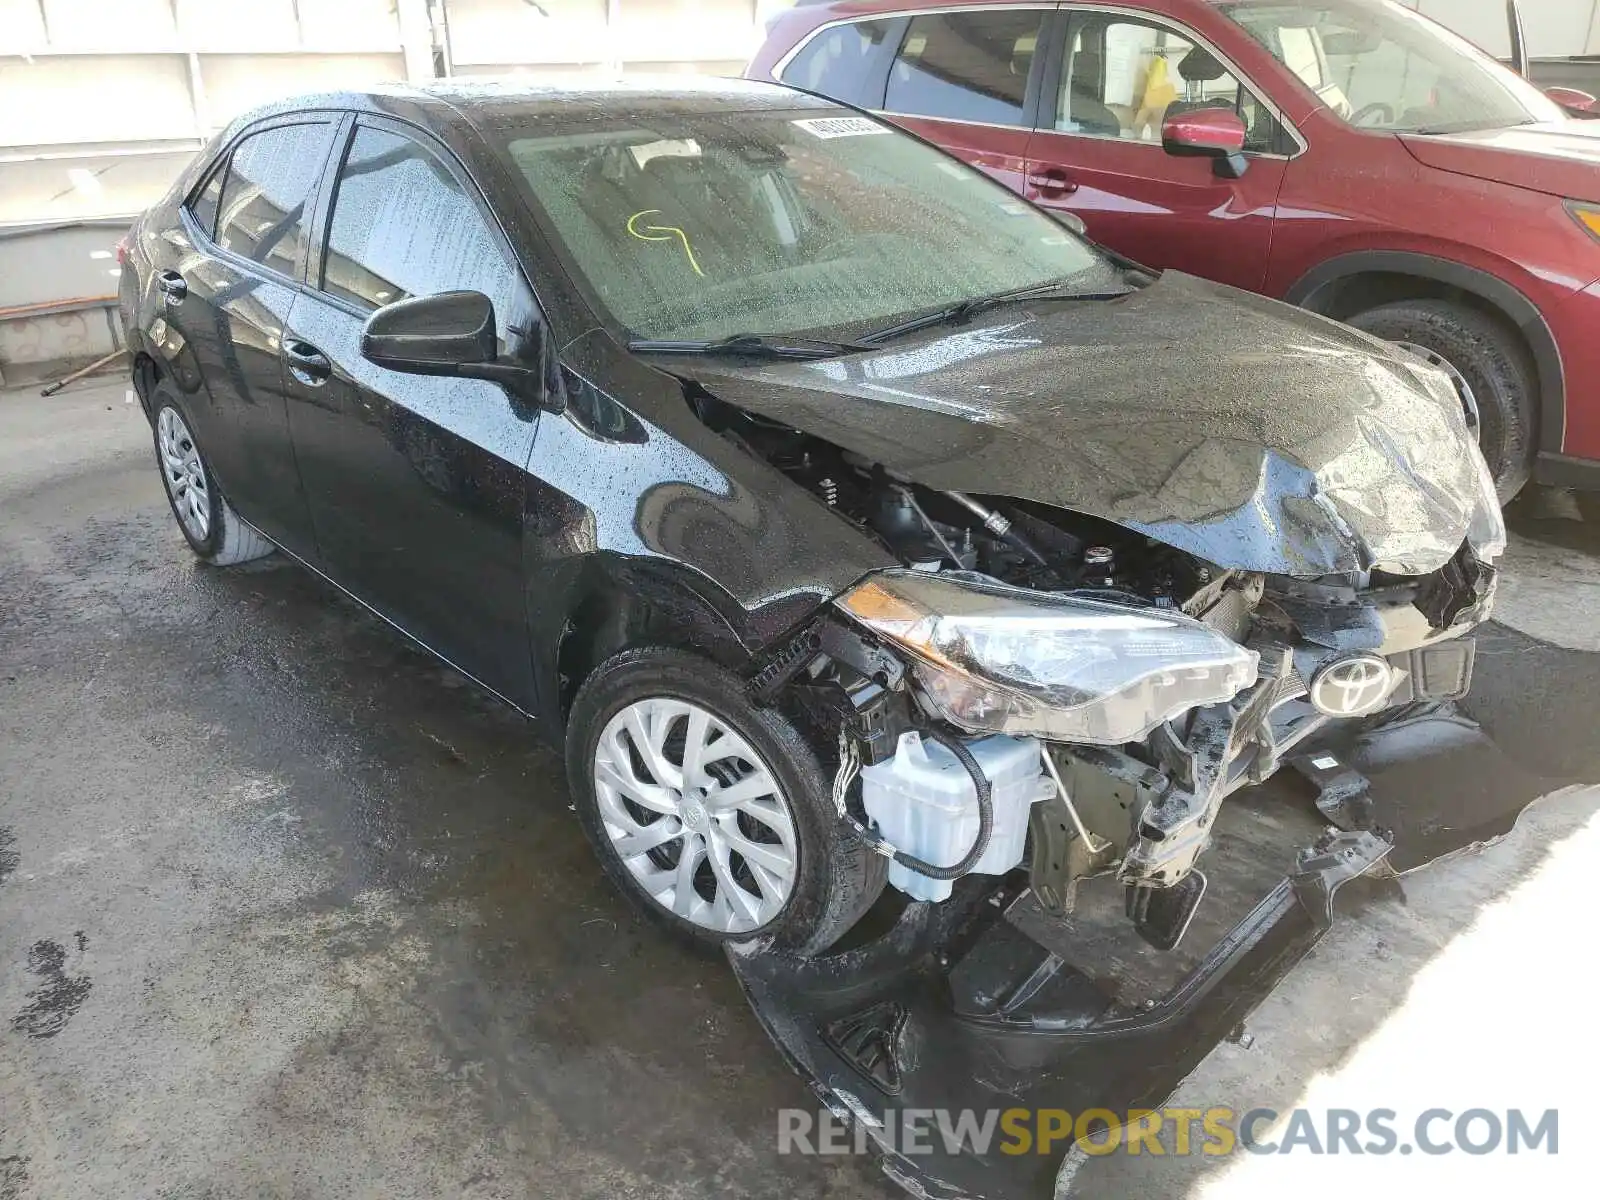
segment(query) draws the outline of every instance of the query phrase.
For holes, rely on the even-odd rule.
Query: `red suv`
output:
[[[1600,490],[1600,122],[1578,120],[1529,83],[1447,30],[1390,0],[1119,0],[1115,3],[836,0],[799,6],[780,15],[746,74],[802,87],[880,113],[991,174],[1037,205],[1081,218],[1092,238],[1149,266],[1181,270],[1293,302],[1410,348],[1452,372],[1505,500],[1530,480]],[[1600,493],[1579,494],[1589,512],[1600,512]]]

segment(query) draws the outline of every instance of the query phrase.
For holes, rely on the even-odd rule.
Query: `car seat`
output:
[[[1103,88],[1104,64],[1102,56],[1091,50],[1078,50],[1069,59],[1070,85],[1065,95],[1060,123],[1071,131],[1105,136],[1120,137],[1123,131],[1122,122],[1095,91]]]
[[[1227,67],[1205,48],[1196,46],[1190,49],[1179,62],[1176,69],[1179,76],[1187,85],[1210,83],[1229,75]],[[1237,106],[1237,93],[1233,96],[1214,96],[1191,100],[1179,98],[1168,105],[1162,120],[1184,113],[1213,108],[1235,110]]]

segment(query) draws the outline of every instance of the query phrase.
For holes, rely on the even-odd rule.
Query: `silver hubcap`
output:
[[[653,697],[633,703],[617,713],[604,728],[595,753],[594,778],[602,823],[621,861],[659,905],[698,926],[727,934],[754,931],[776,918],[794,889],[797,870],[797,835],[791,810],[773,775],[748,742],[714,714],[688,701]]]
[[[1445,357],[1432,349],[1413,343],[1398,341],[1392,344],[1442,370],[1449,376],[1461,399],[1467,423],[1474,438],[1481,442],[1481,424],[1480,411],[1473,389],[1459,370]]]
[[[163,477],[180,523],[195,541],[202,542],[208,537],[210,526],[210,499],[204,467],[188,427],[174,408],[166,407],[159,412],[157,423],[158,444]]]

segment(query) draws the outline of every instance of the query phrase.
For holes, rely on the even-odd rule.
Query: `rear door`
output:
[[[370,313],[403,298],[459,290],[483,291],[494,302],[502,357],[521,358],[538,312],[511,250],[466,173],[448,152],[419,130],[379,118],[361,117],[351,129],[305,290],[295,304],[283,336],[290,421],[323,566],[330,577],[448,660],[509,698],[523,703],[530,693],[522,556],[525,470],[532,446],[537,411],[493,382],[392,372],[361,357],[361,332]]]
[[[989,7],[916,14],[903,23],[903,32],[887,72],[881,107],[886,116],[987,173],[1016,192],[1023,191],[1029,137],[1039,96],[1041,58],[1038,53],[1052,6]]]
[[[191,348],[204,390],[189,397],[197,433],[222,490],[239,513],[279,545],[305,558],[314,549],[310,520],[297,472],[290,438],[279,351],[283,328],[306,262],[307,234],[338,118],[314,115],[281,119],[251,128],[225,153],[185,207],[180,218],[190,251],[157,268],[156,286],[163,299],[163,320]]]
[[[1048,48],[1037,131],[1028,145],[1026,196],[1045,207],[1074,212],[1086,222],[1091,238],[1158,270],[1173,268],[1256,291],[1265,284],[1280,191],[1289,157],[1300,149],[1294,134],[1229,61],[1187,28],[1165,18],[1068,6]],[[1165,116],[1204,107],[1224,107],[1238,112],[1247,127],[1246,172],[1238,180],[1220,176],[1212,159],[1169,156],[1161,144]]]

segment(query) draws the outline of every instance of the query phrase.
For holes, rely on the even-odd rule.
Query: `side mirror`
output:
[[[1595,96],[1577,89],[1558,86],[1553,86],[1545,89],[1546,95],[1566,110],[1587,115],[1593,113],[1597,104],[1600,103]]]
[[[522,361],[500,361],[495,309],[490,297],[476,291],[457,291],[398,300],[369,316],[361,336],[361,355],[378,366],[413,374],[475,378],[496,382],[550,412],[564,412],[566,400],[543,322],[531,322],[527,331],[512,329],[524,338]]]
[[[1167,117],[1162,126],[1162,145],[1169,155],[1184,157],[1205,157],[1215,159],[1217,174],[1230,178],[1239,178],[1248,165],[1242,154],[1248,132],[1242,119],[1234,110],[1223,108],[1202,108],[1189,110]]]
[[[429,375],[473,375],[472,368],[495,364],[498,348],[494,307],[488,296],[478,292],[460,291],[404,299],[376,311],[367,321],[362,332],[361,353],[369,361],[392,370]]]

